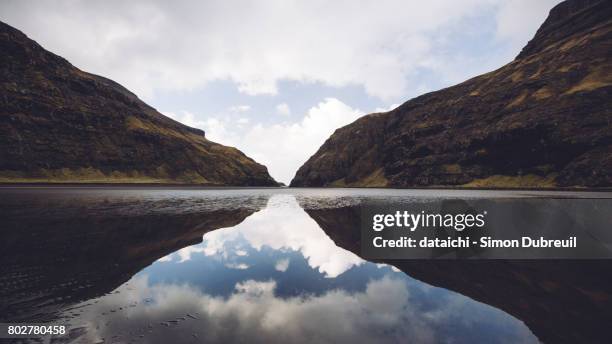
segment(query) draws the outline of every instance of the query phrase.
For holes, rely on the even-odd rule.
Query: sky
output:
[[[436,0],[420,1],[398,0],[327,1],[313,0],[128,1],[30,0],[0,0],[0,20],[19,29],[47,49],[65,58],[80,69],[115,80],[162,113],[185,124],[204,129],[209,140],[236,147],[267,167],[273,178],[288,184],[297,170],[335,130],[368,113],[386,111],[418,95],[450,86],[508,63],[532,37],[551,9],[560,0]]]

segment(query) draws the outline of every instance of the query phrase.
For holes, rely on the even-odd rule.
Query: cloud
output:
[[[324,274],[328,278],[334,278],[355,266],[360,265],[365,262],[353,253],[337,247],[333,241],[323,232],[317,224],[300,206],[293,195],[274,195],[268,202],[266,208],[246,218],[242,223],[230,228],[219,229],[205,234],[203,244],[195,249],[189,251],[190,254],[197,252],[208,256],[231,257],[236,255],[232,242],[239,238],[243,238],[252,249],[259,250],[266,246],[275,250],[290,250],[300,252],[308,262],[309,266]],[[282,261],[277,262],[276,269],[282,271],[290,266],[287,259],[286,264]],[[283,219],[292,218],[292,230],[287,230],[283,225]],[[182,249],[177,252],[182,262],[187,255]]]
[[[232,106],[227,109],[231,112],[236,113],[247,112],[252,108],[248,105],[234,105],[236,106]]]
[[[205,130],[207,137],[211,140],[236,147],[252,158],[268,167],[270,173],[276,180],[289,183],[297,170],[324,142],[337,128],[348,124],[365,114],[361,110],[353,108],[334,98],[327,98],[308,110],[302,120],[296,123],[278,123],[266,124],[258,123],[248,127],[243,131],[237,130],[237,123],[227,116],[211,117],[201,121],[195,121],[192,113],[184,112],[182,116],[171,114],[176,119],[188,125],[198,127]]]
[[[275,270],[282,272],[284,272],[288,269],[290,261],[289,259],[280,259],[282,260],[277,261],[275,265]]]
[[[31,0],[9,0],[0,2],[0,19],[22,30],[50,50],[67,58],[78,67],[116,80],[146,99],[163,90],[192,90],[215,80],[232,80],[241,92],[252,95],[278,93],[278,81],[319,82],[329,86],[359,85],[369,94],[384,99],[403,96],[420,86],[416,74],[422,67],[436,73],[436,60],[443,65],[453,60],[454,54],[446,52],[452,41],[447,37],[466,30],[464,18],[498,10],[498,34],[506,39],[525,41],[538,25],[552,2],[472,0],[458,1],[434,0],[425,1],[373,0],[356,3],[349,1],[196,1],[176,3],[168,1],[86,1],[64,0],[42,2]],[[455,70],[463,70],[464,60],[454,62]]]
[[[496,35],[499,40],[509,40],[514,49],[517,50],[524,46],[528,40],[532,38],[538,27],[544,22],[549,10],[562,0],[543,0],[539,1],[521,0],[508,0],[503,3],[496,15],[497,24]]]
[[[364,110],[386,111],[390,109],[379,105],[402,102],[414,96],[462,81],[477,74],[489,71],[509,61],[532,36],[557,0],[528,1],[524,0],[405,1],[401,0],[365,0],[356,5],[353,1],[310,1],[242,0],[182,1],[178,4],[164,0],[100,1],[58,0],[54,1],[0,0],[0,19],[20,29],[48,49],[66,58],[80,68],[116,80],[156,107],[160,102],[168,110],[165,114],[187,125],[204,129],[208,138],[225,145],[234,146],[267,167],[276,180],[289,183],[296,171],[336,129],[353,121],[364,114]],[[279,83],[287,81],[309,86],[314,94],[324,89],[337,97],[326,98],[303,113],[303,104],[290,97],[268,97],[280,92]],[[216,81],[223,81],[249,95],[263,95],[255,98],[228,92],[211,91],[204,87]],[[365,100],[345,99],[342,91],[356,86]],[[183,98],[173,96],[187,94],[187,106],[181,106]],[[208,90],[216,97],[210,100]]]
[[[281,103],[276,106],[276,110],[278,114],[285,116],[289,116],[291,113],[291,111],[289,105],[286,103]]]
[[[278,284],[273,280],[261,281],[249,279],[235,284],[233,293],[228,298],[212,296],[187,284],[150,283],[146,275],[135,277],[114,293],[106,295],[96,302],[79,309],[79,322],[88,325],[79,340],[93,342],[119,335],[123,339],[138,338],[148,343],[158,343],[204,341],[208,343],[231,343],[235,342],[266,343],[286,342],[299,343],[376,343],[383,342],[448,343],[501,341],[511,343],[536,343],[537,339],[521,322],[500,311],[456,294],[438,295],[420,300],[404,280],[385,277],[369,281],[364,291],[350,292],[341,289],[328,291],[320,295],[307,294],[291,297],[278,297],[275,293]]]
[[[287,122],[275,123],[252,123],[250,118],[242,117],[236,118],[230,115],[222,113],[200,119],[200,116],[189,111],[173,112],[163,112],[163,114],[189,126],[196,127],[204,130],[208,139],[222,144],[236,147],[253,159],[265,165],[272,177],[287,184],[291,181],[297,170],[309,157],[313,155],[331,134],[338,128],[351,123],[366,113],[362,110],[354,108],[335,98],[326,98],[310,108],[299,122],[291,123]],[[392,104],[383,108],[375,108],[373,112],[385,112],[396,108],[400,104]]]
[[[402,104],[395,103],[385,107],[378,107],[373,111],[376,113],[383,112],[387,112],[392,110],[396,108]]]
[[[224,266],[230,269],[243,270],[245,270],[249,268],[249,265],[248,265],[244,263],[228,263]]]
[[[164,115],[175,120],[192,127],[202,127],[206,125],[210,125],[210,126],[214,127],[215,123],[207,123],[204,121],[196,120],[196,116],[192,113],[188,111],[183,111],[179,114],[172,112],[163,112]]]
[[[167,255],[158,259],[157,258],[157,262],[169,262],[173,260],[172,255],[173,254],[168,254],[170,255]]]
[[[189,246],[181,249],[174,253],[179,256],[179,261],[177,262],[182,263],[191,260],[192,256],[193,255],[199,253],[204,253],[204,249],[198,246]],[[171,258],[167,258],[163,261],[172,261],[172,259]]]

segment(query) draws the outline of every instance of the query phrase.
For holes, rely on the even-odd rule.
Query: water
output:
[[[344,189],[56,188],[1,188],[0,192],[1,228],[0,322],[51,322],[68,324],[70,335],[56,339],[52,342],[97,343],[294,342],[298,343],[345,342],[357,343],[402,342],[444,343],[509,343],[599,341],[608,338],[612,297],[611,260],[570,261],[365,261],[359,254],[355,212],[364,201],[379,200],[410,203],[444,199],[483,199],[520,202],[529,199],[588,201],[587,206],[609,208],[609,193]]]

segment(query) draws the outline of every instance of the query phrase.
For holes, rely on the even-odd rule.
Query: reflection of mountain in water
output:
[[[196,342],[201,338],[208,343],[244,342],[246,337],[252,343],[286,342],[305,343],[360,343],[403,342],[434,343],[438,342],[471,343],[497,342],[499,337],[508,342],[533,343],[537,340],[523,323],[506,313],[453,292],[431,287],[385,265],[367,263],[349,251],[339,248],[300,206],[293,195],[272,195],[265,209],[251,215],[239,224],[205,233],[202,243],[183,248],[158,260],[107,295],[63,308],[62,317],[69,317],[71,339],[62,338],[67,342],[96,343],[102,341],[109,342],[184,343]],[[105,225],[99,216],[119,214],[88,205],[89,227]],[[134,250],[134,255],[123,255],[117,263],[123,265],[121,259],[139,260],[150,256],[151,250]],[[149,206],[173,203],[167,201],[150,203],[140,202],[137,208],[153,216],[156,212]],[[190,222],[188,227],[172,231],[172,235],[189,237],[194,231]],[[164,221],[150,221],[146,225],[154,228],[165,226]],[[174,238],[162,235],[154,237],[162,242],[172,243]],[[124,208],[123,202],[115,199],[111,207]],[[202,203],[220,203],[200,195]],[[125,228],[125,236],[131,228]]]
[[[266,314],[276,314],[276,306],[285,309],[287,304],[299,314],[311,319],[305,299],[315,304],[325,301],[318,314],[330,314],[328,301],[339,297],[342,302],[333,304],[339,314],[353,311],[359,324],[373,320],[364,315],[369,309],[368,279],[377,268],[349,252],[336,248],[334,244],[360,255],[360,210],[356,197],[341,198],[336,193],[321,198],[318,191],[313,197],[244,191],[203,192],[140,190],[132,194],[121,190],[105,192],[85,190],[81,196],[61,195],[63,191],[44,192],[39,190],[29,195],[22,189],[18,194],[0,197],[0,262],[0,321],[50,321],[58,315],[74,314],[77,320],[101,323],[111,318],[121,320],[126,314],[117,312],[100,318],[101,311],[123,307],[149,292],[164,300],[165,290],[177,290],[176,297],[186,302],[183,308],[160,302],[155,309],[149,306],[132,310],[131,316],[142,312],[141,322],[124,322],[128,332],[171,317],[174,310],[184,317],[202,300],[221,307],[209,313],[211,325],[223,320],[233,324],[240,319],[219,311],[228,309],[242,315],[242,308],[232,308],[235,303],[249,296],[248,306],[261,312],[262,299],[271,305]],[[387,261],[422,282],[457,292],[502,310],[525,322],[538,338],[546,342],[601,342],[607,339],[607,326],[612,320],[612,285],[609,274],[612,263],[605,261],[450,261],[434,260],[400,261]],[[241,251],[240,260],[254,266],[249,271],[228,269],[209,275],[199,268],[202,278],[217,279],[223,286],[223,295],[210,295],[210,282],[201,290],[192,276],[182,282],[195,284],[178,290],[179,284],[163,284],[168,272],[174,270],[191,276],[195,270],[185,267],[192,254],[202,254],[211,255],[223,260],[221,265],[234,262],[226,258],[226,250]],[[412,288],[410,304],[397,311],[398,319],[422,319],[423,314],[401,315],[405,311],[426,310],[434,296],[441,304],[455,293],[446,293],[446,299],[431,295],[420,300]],[[174,267],[154,265],[146,270],[154,282],[144,286],[133,283],[125,284],[133,275],[161,257],[182,260]],[[441,201],[443,212],[464,212],[472,205],[471,201]],[[258,258],[278,263],[292,252],[296,254],[290,264],[266,266],[239,243],[247,243],[251,250],[261,250]],[[469,310],[448,309],[454,320],[468,318],[481,309],[468,302]],[[504,317],[471,330],[507,328],[518,329]],[[571,218],[558,217],[561,221],[589,224],[588,212],[575,209]],[[397,290],[395,284],[371,294],[384,296],[380,300],[388,310],[389,290]],[[529,221],[538,210],[514,209]],[[465,340],[470,335],[453,327],[448,333]],[[197,291],[192,298],[186,298],[184,288]],[[352,311],[347,303],[351,298],[358,307]],[[171,338],[172,333],[159,332],[160,338]],[[203,233],[226,227],[232,227],[208,233],[201,245]],[[96,300],[90,300],[114,290],[113,294]],[[529,207],[530,202],[522,199],[520,207]],[[341,325],[333,323],[328,334]],[[268,256],[273,252],[283,252],[282,256]],[[262,335],[278,336],[277,330]],[[152,309],[162,312],[151,317]],[[322,328],[314,328],[314,333],[321,334]],[[363,289],[354,288],[361,280]],[[281,324],[294,324],[283,318]],[[120,331],[111,326],[108,333]],[[144,274],[133,281],[144,281]],[[363,315],[360,302],[365,302]]]
[[[2,225],[0,247],[0,321],[48,321],[53,319],[57,312],[79,302],[110,292],[128,280],[136,273],[159,258],[184,247],[202,242],[202,234],[218,228],[235,226],[257,210],[252,204],[247,208],[221,209],[199,209],[195,211],[180,212],[181,208],[164,209],[164,202],[123,201],[119,204],[105,200],[91,203],[86,200],[77,198],[41,202],[28,199],[26,208],[4,206],[0,219]],[[264,200],[255,204],[266,205]]]
[[[407,274],[428,284],[455,291],[479,301],[500,309],[524,321],[540,340],[551,343],[566,342],[570,343],[583,342],[599,343],[609,341],[612,318],[612,279],[610,275],[612,261],[604,260],[443,260],[390,260],[384,262],[395,266]],[[360,223],[361,211],[359,206],[322,209],[304,209],[330,237],[339,246],[359,255],[361,250],[360,235]]]

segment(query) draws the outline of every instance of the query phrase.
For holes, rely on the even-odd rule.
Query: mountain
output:
[[[277,185],[264,166],[256,162],[235,148],[221,145],[208,140],[202,130],[188,127],[161,114],[122,86],[111,80],[79,70],[64,59],[46,50],[18,30],[0,22],[0,182],[23,182],[180,183],[214,185],[255,186],[273,186]]]
[[[338,129],[296,173],[291,186],[359,186],[382,187],[447,186],[485,187],[612,187],[612,1],[570,0],[555,6],[534,37],[512,62],[494,71],[476,77],[454,86],[417,97],[388,112],[367,115],[344,127]]]

